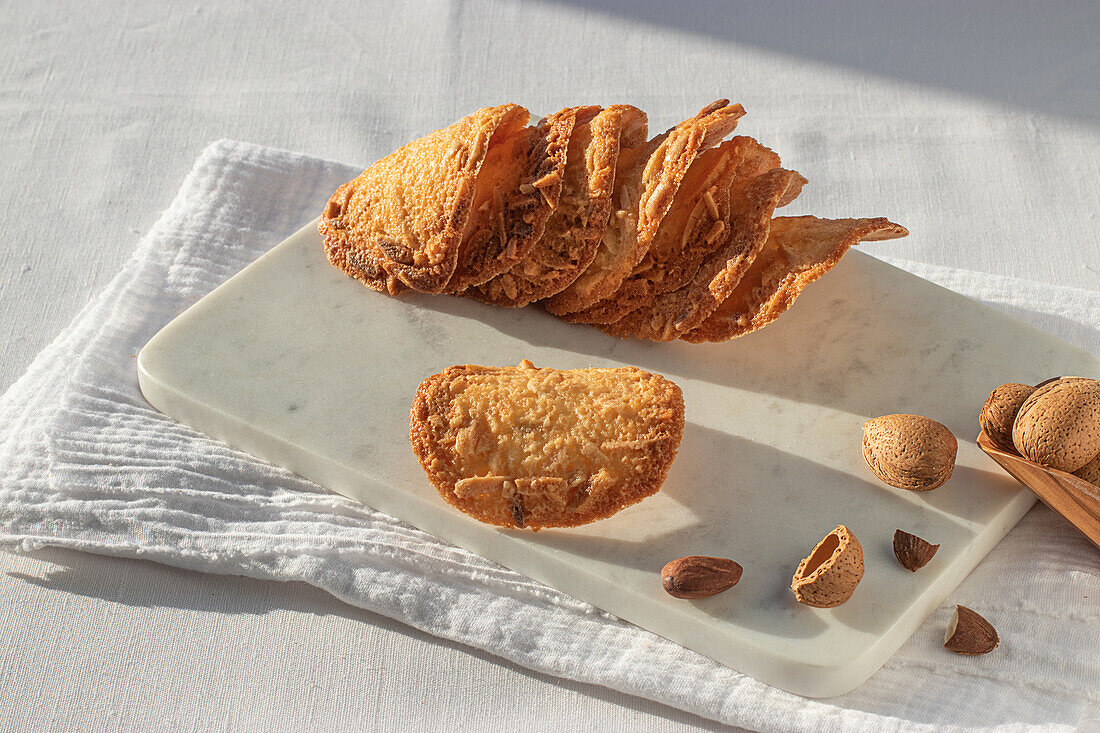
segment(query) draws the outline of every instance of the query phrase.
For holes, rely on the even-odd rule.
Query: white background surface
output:
[[[539,112],[587,102],[631,102],[649,111],[652,130],[664,129],[720,95],[742,102],[750,113],[738,130],[776,147],[793,168],[813,149],[817,162],[797,213],[889,216],[911,228],[911,238],[875,246],[884,255],[1100,290],[1096,213],[1100,197],[1100,59],[1094,39],[1100,15],[1095,5],[952,4],[695,4],[689,11],[670,5],[546,0],[527,3],[223,3],[175,7],[148,2],[0,4],[0,195],[6,204],[0,246],[0,389],[5,388],[118,268],[168,202],[204,144],[226,136],[365,165],[402,143],[484,104],[515,101]],[[623,730],[717,728],[699,718],[605,690],[542,677],[338,602],[309,587],[203,576],[139,562],[48,551],[32,557],[0,557],[0,729],[184,729]]]

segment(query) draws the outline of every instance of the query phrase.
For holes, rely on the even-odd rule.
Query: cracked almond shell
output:
[[[979,655],[988,653],[997,647],[999,643],[999,638],[995,629],[986,619],[973,610],[961,605],[956,605],[956,611],[945,632],[945,648],[957,653],[967,655]]]
[[[957,453],[957,441],[949,429],[940,423],[924,416],[908,414],[893,414],[871,419],[864,423],[862,445],[863,455],[872,472],[882,481],[897,488],[915,491],[929,491],[942,485],[952,475]]]
[[[917,536],[899,529],[893,535],[893,551],[900,564],[907,570],[914,572],[930,562],[940,547],[940,544],[932,544]]]
[[[830,608],[841,605],[851,597],[864,574],[864,562],[862,548],[856,537],[843,525],[839,525],[816,545],[811,553],[801,561],[792,580],[791,587],[799,603],[818,608]]]
[[[1014,422],[1012,434],[1014,446],[1023,457],[1047,467],[1073,473],[1087,465],[1100,454],[1100,382],[1090,379],[1069,377],[1052,381],[1037,389],[1022,405]]]

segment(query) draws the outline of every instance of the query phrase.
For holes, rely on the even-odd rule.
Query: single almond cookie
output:
[[[614,211],[592,264],[569,287],[545,302],[546,310],[571,322],[588,322],[583,311],[614,293],[645,255],[662,220],[668,211],[688,169],[699,153],[716,145],[732,131],[746,111],[739,104],[731,105],[724,99],[710,104],[693,117],[646,143],[621,154],[616,177],[613,198]]]
[[[567,108],[541,119],[536,125],[526,128],[509,140],[507,145],[491,150],[478,181],[477,195],[472,205],[471,222],[458,255],[455,271],[447,284],[444,292],[459,293],[488,281],[519,264],[542,237],[547,219],[558,205],[563,185],[568,149],[575,125],[578,108]]]
[[[864,562],[861,544],[845,525],[839,525],[827,535],[799,565],[792,580],[791,587],[798,601],[803,604],[819,608],[831,608],[842,604],[851,597],[864,574]]]
[[[370,166],[360,176],[336,189],[323,212],[319,227],[329,259],[335,266],[372,288],[392,295],[406,288],[432,293],[443,292],[454,272],[479,191],[484,197],[496,179],[516,169],[516,141],[521,139],[530,113],[519,105],[509,104],[481,109],[451,125],[411,142]]]
[[[660,490],[678,448],[684,430],[684,404],[680,389],[666,378],[635,368],[561,370],[537,368],[525,359],[518,367],[453,366],[421,382],[411,411],[410,436],[413,450],[435,488],[447,502],[480,521],[504,527],[531,528],[576,526],[604,518]]]
[[[555,295],[571,285],[593,261],[607,226],[611,210],[611,198],[621,148],[632,148],[645,141],[647,128],[645,113],[629,105],[614,105],[602,110],[597,106],[576,108],[576,123],[570,140],[562,190],[557,207],[547,221],[543,235],[522,260],[506,272],[464,294],[494,305],[509,307],[520,307]]]
[[[883,218],[830,220],[809,216],[796,217],[778,217],[772,220],[764,247],[751,263],[736,274],[727,272],[710,287],[713,292],[721,293],[724,299],[696,328],[680,335],[689,342],[713,342],[730,340],[763,328],[789,309],[803,290],[838,264],[850,247],[865,241],[881,241],[907,236],[906,229]]]

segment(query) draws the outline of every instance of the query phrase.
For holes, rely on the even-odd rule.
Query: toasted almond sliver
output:
[[[711,190],[709,190],[704,193],[703,199],[709,214],[712,218],[717,220],[721,218],[720,213],[718,209]]]

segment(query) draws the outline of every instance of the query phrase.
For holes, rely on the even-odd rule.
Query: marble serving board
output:
[[[147,344],[138,358],[141,389],[152,405],[182,422],[780,688],[815,698],[840,694],[860,684],[884,663],[1036,501],[975,446],[978,413],[991,387],[1007,381],[1035,382],[1054,374],[1100,375],[1097,359],[1050,336],[859,252],[852,252],[830,275],[807,290],[789,313],[765,329],[733,342],[714,345],[620,341],[589,327],[562,323],[537,308],[500,309],[463,298],[410,294],[395,299],[369,290],[329,265],[312,222],[178,317]],[[448,506],[429,484],[408,444],[409,409],[419,381],[451,364],[514,365],[524,358],[555,368],[632,365],[665,375],[683,388],[687,424],[678,456],[660,493],[608,519],[570,530],[505,530],[478,523]],[[897,412],[925,414],[946,424],[960,439],[957,467],[949,482],[934,492],[911,494],[875,480],[860,455],[861,424],[870,417]],[[863,544],[867,573],[850,601],[833,610],[797,605],[788,585],[798,562],[840,522],[847,525]],[[676,600],[662,591],[658,571],[668,560],[691,554],[726,556],[744,565],[743,579],[729,592],[700,601]],[[891,537],[898,527],[943,545],[933,562],[914,575],[900,568],[891,552]]]

